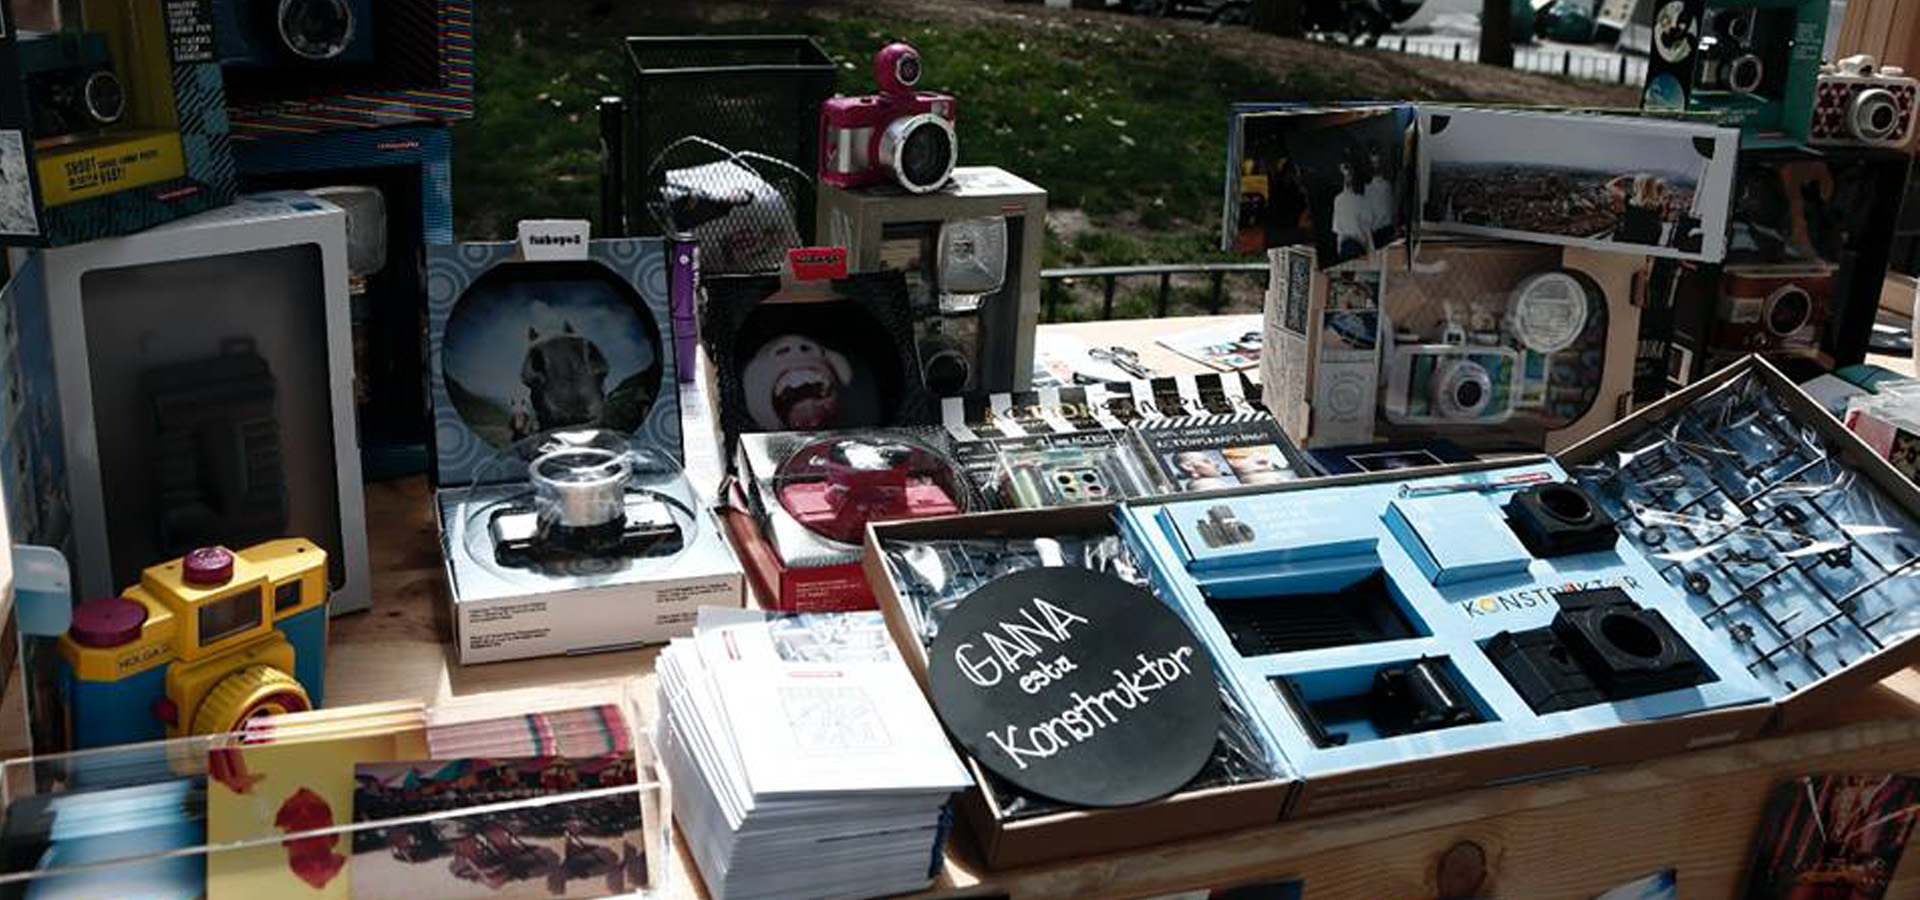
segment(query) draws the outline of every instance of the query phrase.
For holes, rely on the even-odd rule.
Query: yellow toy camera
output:
[[[326,552],[310,541],[295,538],[265,542],[237,552],[221,547],[204,548],[143,571],[141,581],[118,598],[85,601],[76,608],[70,630],[60,641],[62,675],[74,748],[89,748],[187,735],[237,731],[255,717],[308,710],[322,703],[328,618]]]

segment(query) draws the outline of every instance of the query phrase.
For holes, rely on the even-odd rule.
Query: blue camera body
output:
[[[226,67],[259,68],[367,64],[375,61],[372,0],[215,0],[216,40],[221,64]]]

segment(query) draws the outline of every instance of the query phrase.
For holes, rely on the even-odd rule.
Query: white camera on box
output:
[[[1920,94],[1920,81],[1908,76],[1899,67],[1880,67],[1871,55],[1855,55],[1822,67],[1817,87],[1814,113],[1808,142],[1817,145],[1857,145],[1894,148],[1904,148],[1910,145],[1915,131],[1914,125],[1916,96]]]

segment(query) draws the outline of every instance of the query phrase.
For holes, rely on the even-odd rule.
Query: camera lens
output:
[[[1470,409],[1479,406],[1484,400],[1484,389],[1479,383],[1472,381],[1465,381],[1456,386],[1454,394],[1456,404],[1461,407]]]
[[[1746,54],[1737,57],[1729,64],[1727,72],[1728,83],[1732,90],[1738,93],[1749,94],[1757,92],[1762,85],[1765,75],[1764,63],[1758,55]]]
[[[535,494],[535,506],[543,525],[572,529],[594,528],[621,521],[625,514],[625,493],[630,473],[630,464],[623,454],[596,447],[558,449],[535,460],[530,467]]]
[[[1485,367],[1471,360],[1459,360],[1443,367],[1439,372],[1434,391],[1435,404],[1446,419],[1457,420],[1478,418],[1484,415],[1493,395],[1493,381]]]
[[[89,75],[84,88],[84,100],[87,112],[95,124],[103,126],[117,123],[123,115],[126,100],[123,85],[112,71],[100,70]]]
[[[957,139],[950,121],[938,115],[924,114],[894,121],[881,138],[880,161],[893,171],[899,184],[908,191],[915,193],[929,193],[942,187],[951,175],[956,162]]]
[[[917,54],[908,53],[900,57],[896,65],[896,75],[900,84],[907,86],[916,85],[922,76],[922,68],[920,59]]]
[[[328,61],[344,52],[352,41],[356,24],[353,12],[345,0],[280,0],[278,20],[279,33],[285,48],[296,56],[313,61]]]
[[[1888,143],[1894,141],[1900,132],[1901,116],[1897,100],[1891,92],[1880,88],[1871,88],[1860,92],[1854,97],[1849,116],[1849,126],[1857,140],[1872,143]]]
[[[1813,304],[1810,295],[1803,289],[1795,285],[1787,285],[1779,290],[1770,298],[1765,317],[1766,326],[1772,334],[1783,337],[1791,335],[1801,330],[1812,320]]]
[[[938,396],[957,396],[965,391],[970,371],[968,362],[957,349],[943,348],[929,357],[924,366],[925,383]]]
[[[915,184],[930,184],[944,179],[952,158],[952,147],[944,130],[924,125],[915,129],[908,135],[901,159],[901,168],[907,180]]]

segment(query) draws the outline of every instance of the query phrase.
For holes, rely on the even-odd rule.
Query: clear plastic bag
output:
[[[1693,611],[1739,649],[1751,671],[1781,694],[1798,690],[1920,628],[1920,524],[1869,480],[1842,463],[1821,431],[1795,417],[1759,374],[1750,373],[1734,379],[1594,461],[1573,467],[1573,476],[1597,496],[1625,535],[1645,549],[1664,578],[1686,593]]]

